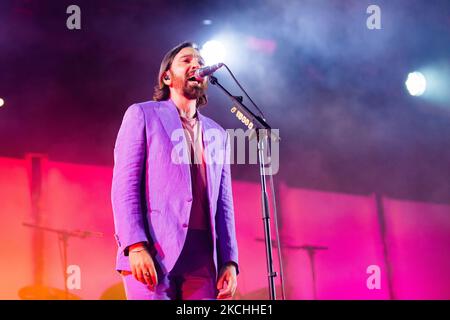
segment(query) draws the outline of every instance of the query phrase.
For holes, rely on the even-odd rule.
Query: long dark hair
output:
[[[173,61],[175,57],[182,49],[187,48],[191,48],[199,50],[198,46],[192,42],[184,42],[169,50],[165,55],[161,63],[159,72],[157,80],[157,84],[154,88],[153,100],[158,101],[162,101],[170,99],[170,92],[169,88],[163,81],[163,77],[165,72],[169,70]],[[196,106],[199,107],[207,104],[207,96],[204,94],[198,98]]]

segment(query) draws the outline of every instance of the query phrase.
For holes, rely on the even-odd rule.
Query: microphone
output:
[[[224,65],[224,63],[218,63],[213,65],[200,68],[196,70],[192,78],[193,78],[198,81],[203,81],[204,78],[212,74]]]

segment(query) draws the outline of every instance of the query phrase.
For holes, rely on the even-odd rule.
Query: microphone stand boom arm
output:
[[[269,290],[270,300],[276,300],[276,292],[274,283],[274,279],[277,275],[273,266],[272,243],[270,224],[270,210],[267,190],[266,173],[266,167],[264,155],[264,150],[270,146],[266,143],[267,137],[267,131],[271,132],[271,128],[264,119],[257,115],[256,115],[242,103],[242,97],[238,97],[234,96],[219,83],[217,78],[213,76],[209,76],[210,83],[221,89],[234,103],[234,107],[242,113],[248,120],[242,121],[243,117],[241,117],[241,121],[245,123],[249,129],[256,127],[256,133],[258,149],[258,155],[261,181],[262,209],[262,216],[264,227],[265,244],[266,254],[266,259],[268,275]]]

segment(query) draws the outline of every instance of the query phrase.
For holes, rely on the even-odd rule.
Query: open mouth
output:
[[[190,82],[199,83],[199,84],[202,83],[202,82],[198,80],[193,76],[187,79],[189,83]]]

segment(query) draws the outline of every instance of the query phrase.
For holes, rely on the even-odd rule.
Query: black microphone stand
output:
[[[317,285],[316,274],[315,261],[315,257],[316,251],[321,250],[328,250],[328,247],[322,246],[307,245],[304,245],[296,247],[298,248],[307,251],[310,262],[311,272],[312,277],[313,297],[314,300],[317,300]]]
[[[50,228],[45,226],[37,225],[23,222],[22,225],[44,231],[55,233],[58,235],[58,239],[62,245],[63,250],[62,259],[64,283],[64,287],[65,299],[68,300],[69,298],[69,293],[67,285],[67,278],[68,280],[67,271],[68,264],[67,259],[67,253],[68,241],[70,237],[77,237],[83,239],[90,236],[94,236],[101,237],[102,233],[98,232],[84,231],[76,230],[78,231],[70,231],[59,229]]]
[[[266,141],[268,137],[267,132],[269,132],[271,137],[271,128],[264,119],[250,111],[242,102],[242,97],[234,96],[229,92],[219,83],[217,78],[213,76],[209,76],[210,83],[218,87],[233,101],[234,105],[232,112],[236,112],[236,116],[250,129],[255,127],[257,142],[259,163],[261,182],[262,204],[262,213],[264,228],[266,254],[269,288],[270,300],[276,300],[276,293],[274,279],[278,274],[274,271],[273,261],[270,223],[270,212],[266,179],[266,166],[264,152],[267,147],[269,152],[270,151],[268,143]]]

